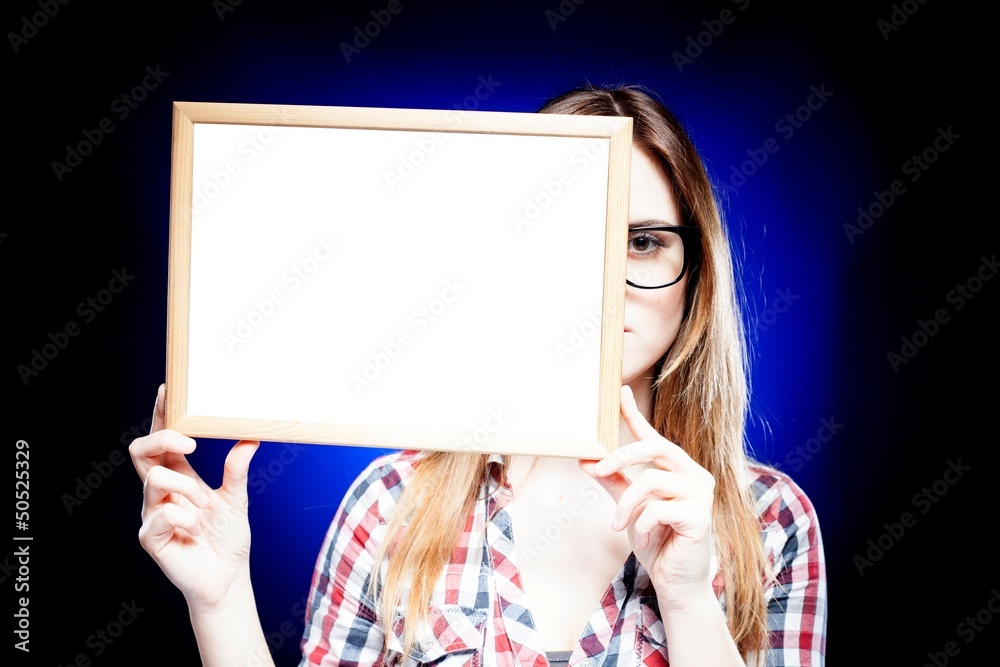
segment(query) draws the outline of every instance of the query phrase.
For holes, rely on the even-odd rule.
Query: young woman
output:
[[[697,151],[677,119],[650,93],[636,86],[584,86],[551,99],[540,112],[624,116],[634,118],[624,342],[621,447],[601,461],[408,451],[378,457],[355,481],[334,518],[318,557],[306,613],[302,665],[584,665],[744,665],[817,666],[825,664],[826,584],[821,530],[808,496],[785,474],[750,460],[744,447],[748,393],[745,346],[730,249],[711,185]],[[185,596],[204,665],[272,664],[257,614],[250,580],[246,480],[256,442],[238,442],[228,455],[221,488],[210,489],[185,461],[196,442],[178,433],[162,429],[163,387],[159,389],[151,434],[132,442],[131,456],[145,487],[140,542]]]

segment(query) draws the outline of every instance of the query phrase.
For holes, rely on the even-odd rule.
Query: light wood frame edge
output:
[[[606,244],[605,251],[605,279],[602,310],[600,395],[597,431],[599,440],[607,451],[613,451],[619,445],[621,385],[623,353],[625,274],[626,270],[632,136],[632,119],[628,118],[610,139],[609,160]]]
[[[165,407],[165,427],[183,431],[182,418],[186,416],[188,376],[189,327],[191,246],[191,207],[181,202],[192,202],[194,121],[185,113],[184,107],[176,103],[173,107],[172,128],[171,172],[169,214],[169,253],[167,291],[166,374],[167,389]]]

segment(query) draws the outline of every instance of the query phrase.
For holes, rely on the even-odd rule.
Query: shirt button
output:
[[[579,667],[595,667],[596,665],[595,661],[590,658],[587,658],[579,663]]]

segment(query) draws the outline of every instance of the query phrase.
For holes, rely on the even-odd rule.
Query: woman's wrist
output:
[[[708,583],[691,590],[681,592],[675,587],[669,590],[661,590],[655,588],[661,614],[666,624],[667,616],[704,612],[710,610],[719,610],[721,606],[712,586]]]
[[[251,664],[265,666],[273,664],[257,611],[254,593],[248,573],[232,584],[222,598],[211,604],[189,603],[190,617],[204,667],[226,667]]]
[[[668,600],[667,604],[660,603],[661,616],[667,644],[670,648],[670,662],[679,666],[695,665],[702,667],[709,665],[745,665],[733,640],[727,622],[725,613],[710,584],[704,590]]]
[[[197,617],[209,617],[226,615],[236,610],[246,609],[248,604],[255,604],[255,597],[249,571],[239,575],[219,598],[208,600],[204,599],[197,595],[185,597],[193,621]]]

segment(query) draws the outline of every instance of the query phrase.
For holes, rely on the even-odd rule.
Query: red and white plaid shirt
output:
[[[400,660],[405,613],[399,610],[390,629],[378,622],[368,589],[375,556],[401,493],[422,453],[408,450],[383,456],[371,463],[347,492],[321,548],[311,585],[300,667],[321,666],[417,665],[515,667],[547,667],[548,662],[527,609],[522,604],[524,597],[507,506],[512,490],[499,483],[499,457],[495,457],[484,500],[479,501],[431,597],[426,626],[418,630],[415,654]],[[824,552],[817,518],[808,497],[789,477],[773,469],[754,466],[750,470],[765,547],[777,583],[766,591],[771,647],[762,663],[774,667],[821,667],[825,662],[826,590]],[[590,618],[568,664],[574,667],[668,665],[664,631],[650,577],[631,554]],[[722,606],[726,600],[721,575],[716,576],[715,587]],[[385,577],[385,563],[377,576]]]

